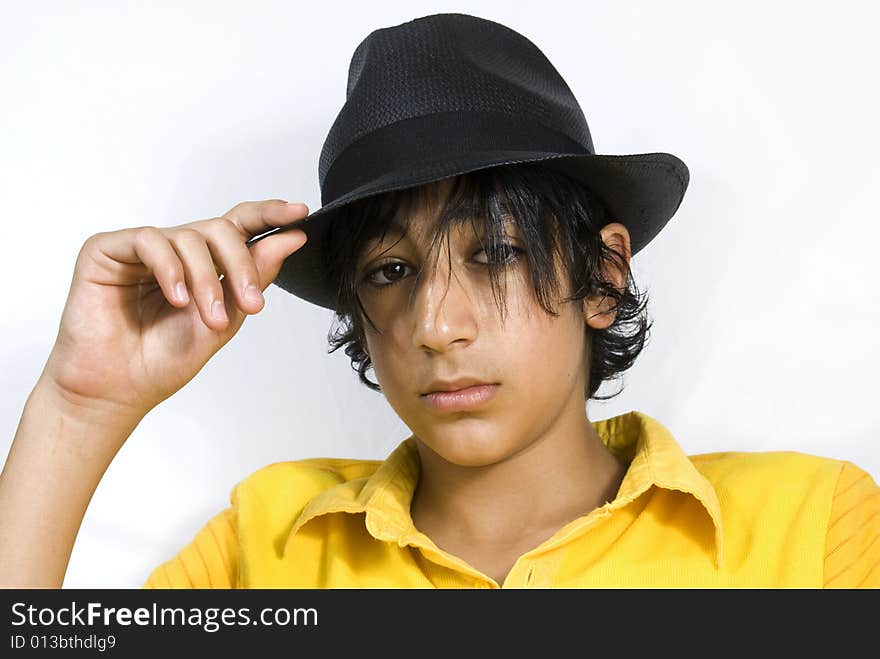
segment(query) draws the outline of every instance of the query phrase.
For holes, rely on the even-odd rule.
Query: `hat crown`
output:
[[[357,46],[350,63],[345,102],[329,131],[319,159],[319,181],[323,192],[328,173],[341,154],[364,137],[397,122],[436,114],[454,112],[498,113],[521,121],[532,121],[548,130],[563,134],[590,155],[595,153],[587,121],[571,89],[545,55],[526,37],[499,23],[461,13],[446,13],[422,17],[399,25],[374,30]]]
[[[528,39],[504,25],[463,13],[433,14],[394,26],[374,30],[358,45],[351,59],[344,103],[325,140],[318,165],[322,207],[303,220],[253,238],[248,244],[296,226],[307,233],[308,242],[285,259],[274,283],[296,296],[337,312],[339,267],[336,237],[346,237],[351,205],[367,198],[489,168],[539,162],[548,170],[565,175],[590,190],[606,209],[608,215],[629,229],[633,257],[654,238],[678,209],[688,185],[689,171],[680,158],[668,153],[596,154],[586,119],[571,90],[543,53]]]

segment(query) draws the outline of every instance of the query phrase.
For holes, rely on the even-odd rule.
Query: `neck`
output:
[[[478,467],[456,465],[445,460],[416,438],[421,464],[419,480],[411,506],[412,517],[417,528],[430,536],[454,534],[458,541],[472,543],[512,542],[520,538],[535,536],[548,537],[563,525],[614,499],[626,472],[626,466],[619,462],[603,443],[581,407],[579,412],[563,414],[535,440],[530,442],[521,450],[494,464]]]

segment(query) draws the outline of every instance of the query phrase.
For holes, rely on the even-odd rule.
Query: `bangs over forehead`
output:
[[[549,185],[545,178],[529,168],[500,166],[471,172],[423,185],[389,192],[362,199],[347,206],[344,213],[332,227],[324,244],[326,260],[340,285],[337,307],[354,304],[373,325],[356,295],[360,283],[362,262],[380,246],[379,255],[390,249],[406,235],[414,238],[416,233],[427,245],[427,253],[433,256],[433,268],[442,252],[450,261],[449,232],[470,228],[484,249],[491,250],[509,242],[509,230],[518,233],[538,298],[546,311],[555,314],[549,303],[550,298],[559,294],[558,263],[572,260],[572,250],[560,236],[557,213],[542,197],[540,187]],[[494,299],[503,317],[506,313],[506,280],[503,276],[504,264],[490,261],[488,267]],[[419,267],[417,281],[423,274],[425,268]]]
[[[365,204],[363,219],[364,225],[358,241],[361,252],[358,256],[363,256],[363,251],[378,244],[383,246],[389,236],[400,239],[405,236],[414,237],[413,226],[414,221],[419,227],[418,232],[428,229],[429,243],[433,252],[439,243],[448,238],[450,231],[460,229],[469,224],[475,234],[479,236],[503,236],[503,227],[517,226],[504,191],[497,180],[480,180],[475,176],[460,175],[427,184],[382,195],[370,206]],[[486,189],[491,184],[491,190]]]

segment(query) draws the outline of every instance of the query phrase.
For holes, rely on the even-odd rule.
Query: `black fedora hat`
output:
[[[332,282],[322,259],[322,241],[328,228],[346,205],[372,195],[415,186],[493,166],[538,161],[583,183],[603,202],[611,218],[628,227],[633,257],[658,234],[679,208],[689,181],[689,172],[683,161],[668,153],[596,155],[587,121],[571,89],[543,53],[528,38],[497,22],[461,13],[440,13],[371,32],[354,51],[349,68],[346,99],[325,140],[318,165],[322,207],[301,220],[250,239],[248,245],[280,231],[299,228],[308,236],[306,244],[287,258],[273,283],[294,295],[327,309],[336,309],[336,282]]]

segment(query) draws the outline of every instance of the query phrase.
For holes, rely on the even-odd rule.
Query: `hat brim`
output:
[[[541,161],[547,167],[564,173],[583,184],[604,203],[609,213],[609,221],[621,222],[629,230],[632,257],[645,247],[662,229],[680,207],[689,182],[689,169],[678,157],[667,153],[655,153],[624,155],[608,155],[511,151],[497,152],[469,152],[466,159],[427,164],[422,167],[411,167],[382,175],[326,204],[304,218],[251,239],[247,242],[248,246],[277,233],[293,229],[303,229],[309,240],[286,259],[273,283],[294,295],[321,307],[335,310],[336,297],[335,282],[331,281],[321,258],[321,245],[327,229],[345,206],[355,201],[386,192],[413,187],[445,178],[499,165]]]

